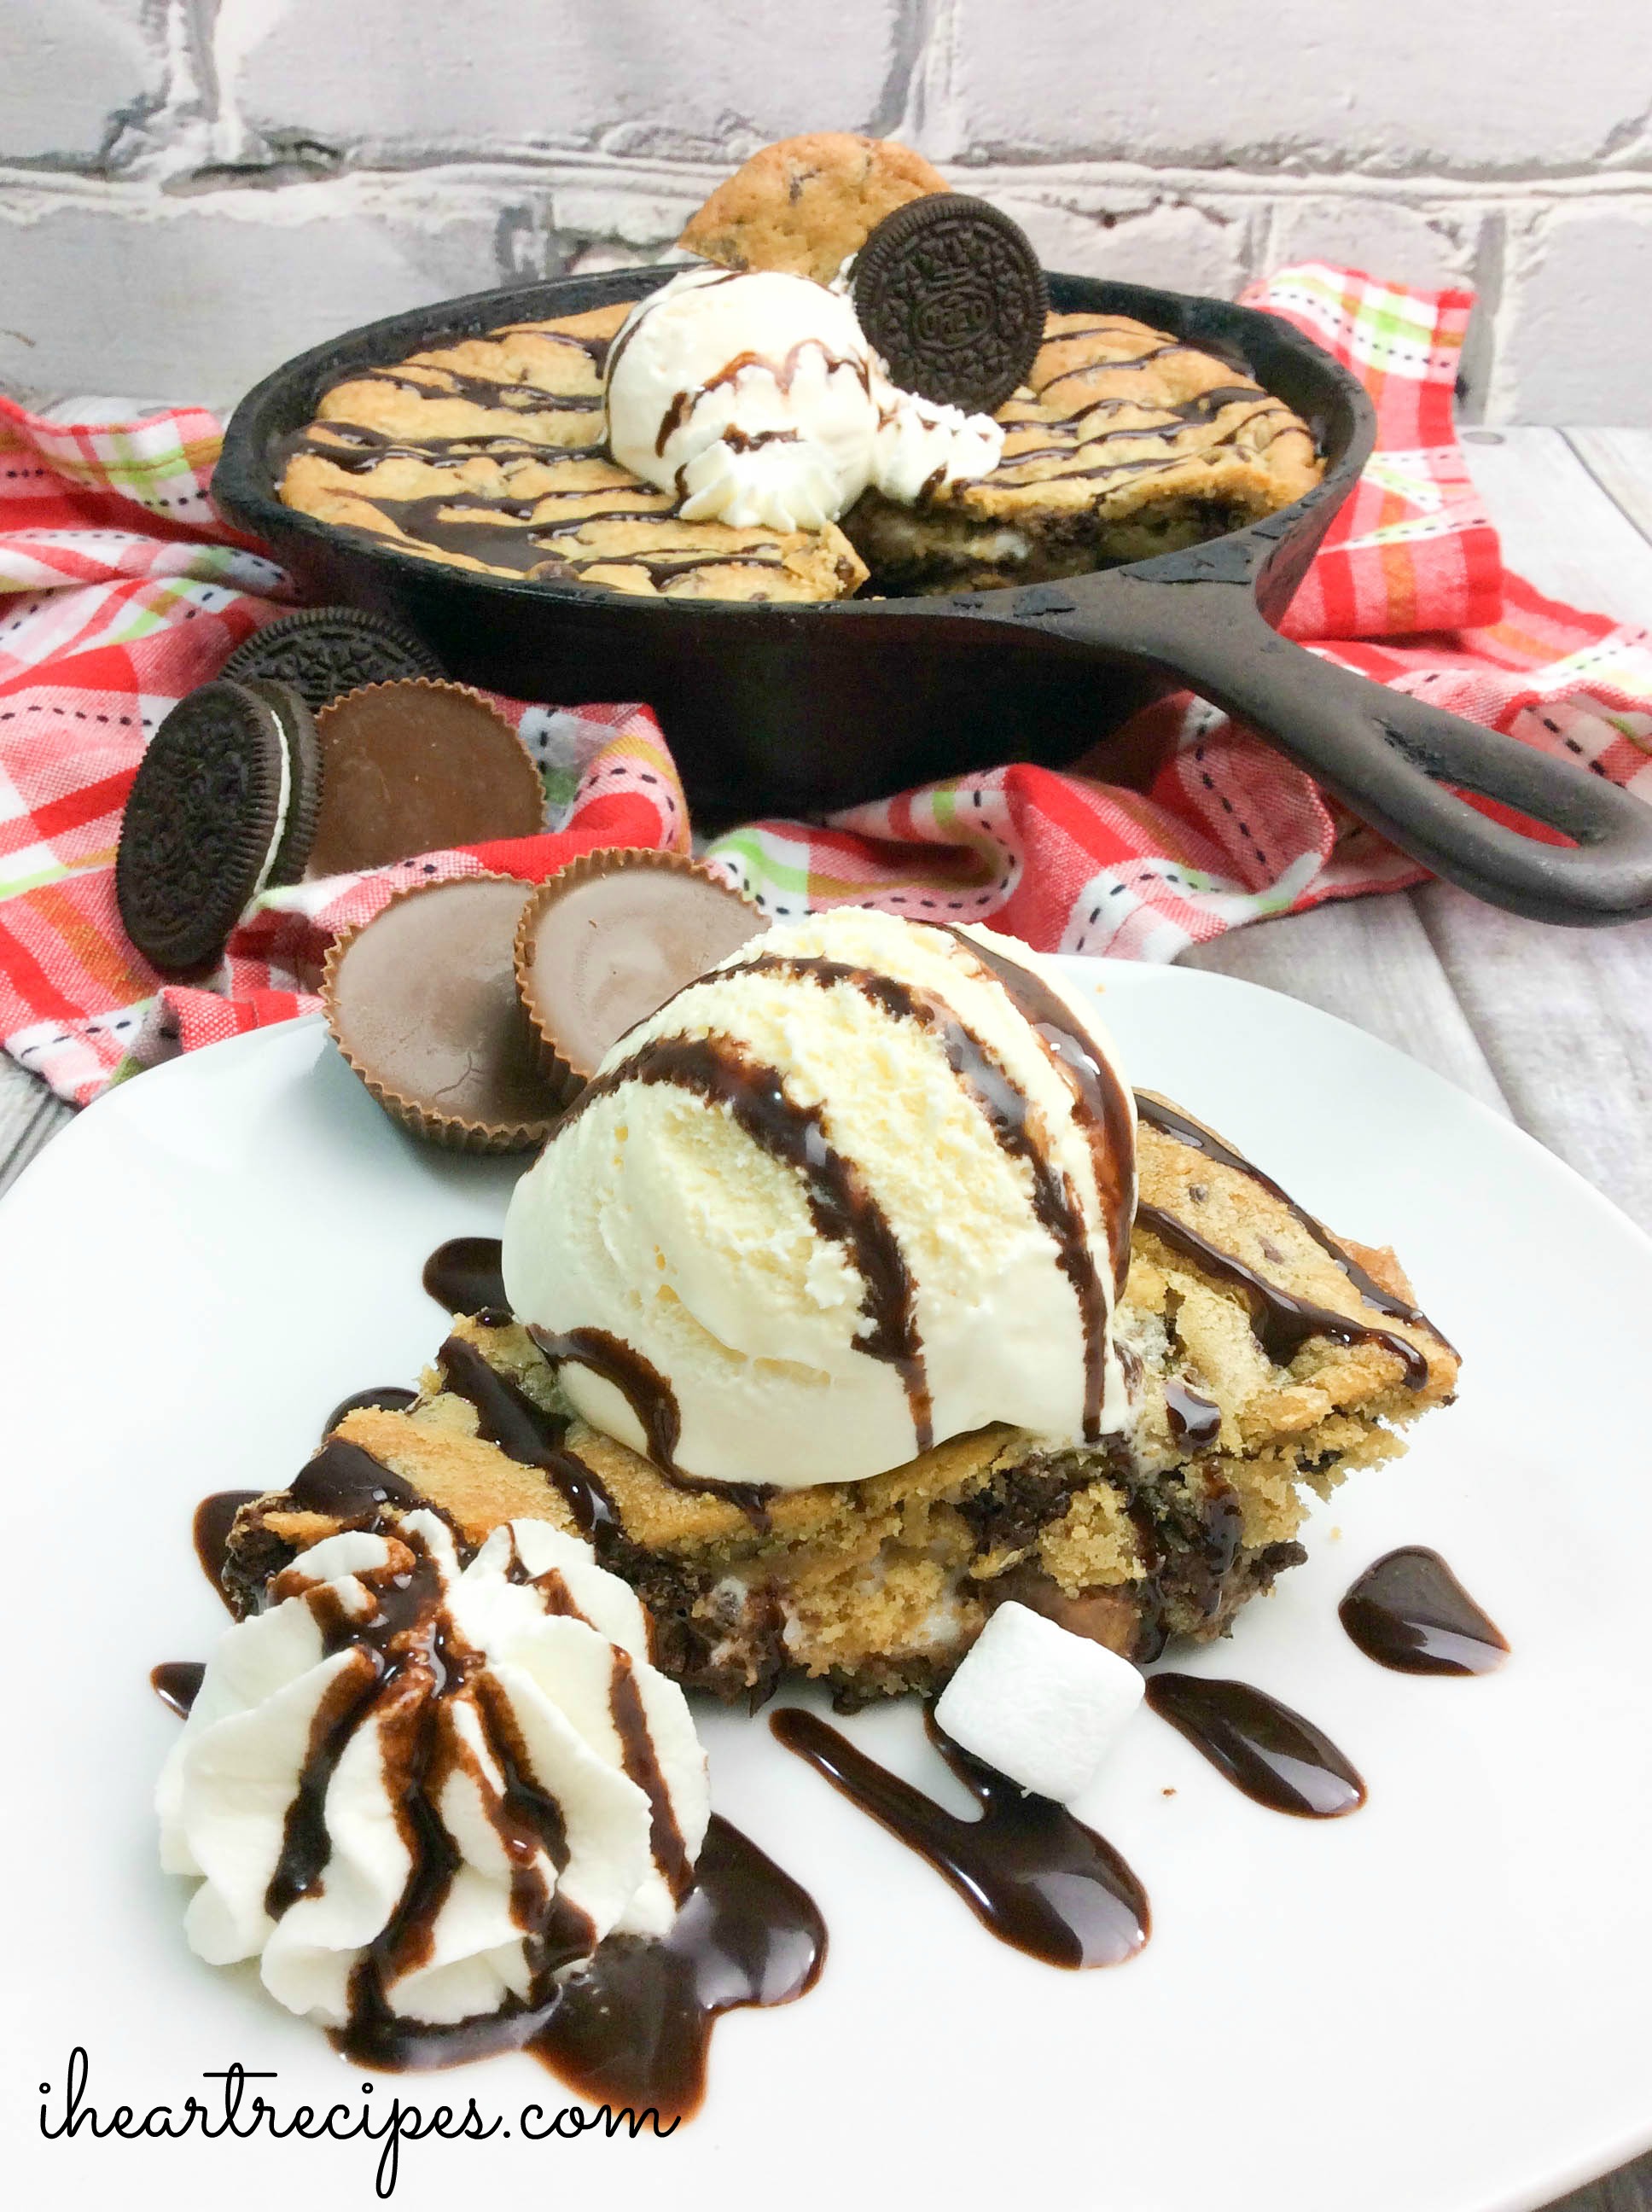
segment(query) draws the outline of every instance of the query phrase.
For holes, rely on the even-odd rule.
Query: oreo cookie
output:
[[[1048,304],[1044,276],[1030,242],[1016,222],[988,203],[969,195],[930,194],[896,208],[871,231],[855,260],[853,280],[854,306],[863,330],[900,388],[972,411],[993,412],[1026,379],[1042,340]]]
[[[215,964],[246,904],[266,888],[298,880],[307,862],[319,803],[319,753],[314,725],[302,697],[290,686],[269,681],[246,684],[219,679],[191,692],[161,721],[140,764],[124,814],[116,860],[115,892],[121,921],[131,940],[159,972],[173,977],[196,975]]]
[[[314,714],[347,693],[375,683],[416,678],[441,678],[446,673],[435,655],[416,636],[386,617],[346,605],[304,610],[276,618],[236,647],[220,672],[228,680],[272,679],[293,685]]]

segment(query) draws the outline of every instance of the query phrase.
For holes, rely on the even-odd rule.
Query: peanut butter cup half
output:
[[[641,848],[606,848],[580,856],[538,888],[526,902],[515,938],[515,975],[523,1007],[538,1042],[544,1079],[564,1103],[583,1088],[612,1043],[681,988],[769,927],[760,909],[700,864],[680,854]]]
[[[532,756],[508,723],[482,694],[454,684],[420,678],[371,684],[327,706],[317,720],[322,761],[322,800],[307,872],[313,878],[381,866],[429,851],[532,835],[544,827],[544,793]]]
[[[532,887],[513,878],[489,875],[452,878],[401,892],[367,923],[334,944],[325,964],[321,991],[327,1024],[348,1065],[386,1111],[417,1135],[450,1149],[499,1154],[532,1149],[549,1135],[557,1102],[541,1070],[536,1041],[517,994],[513,969],[516,933]]]

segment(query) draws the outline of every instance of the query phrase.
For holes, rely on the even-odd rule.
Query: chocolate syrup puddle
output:
[[[581,1535],[595,1538],[622,1525],[613,1500],[596,1473],[564,1446],[567,1422],[537,1405],[513,1380],[496,1372],[471,1342],[449,1336],[437,1356],[446,1388],[466,1400],[477,1412],[479,1434],[499,1447],[512,1460],[545,1473],[567,1504]]]
[[[1218,1443],[1221,1425],[1221,1412],[1218,1403],[1187,1382],[1181,1376],[1173,1376],[1166,1379],[1164,1395],[1168,1425],[1174,1441],[1192,1451],[1206,1450]]]
[[[725,1482],[688,1475],[676,1467],[674,1455],[680,1432],[680,1416],[676,1397],[668,1381],[635,1348],[607,1331],[588,1327],[557,1334],[530,1323],[528,1333],[554,1369],[564,1364],[581,1364],[612,1384],[626,1399],[644,1432],[647,1457],[665,1480],[681,1492],[715,1496],[736,1506],[759,1533],[768,1534],[772,1525],[767,1501],[774,1493],[773,1486]]]
[[[180,1718],[187,1717],[198,1694],[205,1673],[204,1662],[177,1662],[160,1663],[151,1669],[149,1679],[152,1687],[162,1703]]]
[[[1364,1781],[1335,1744],[1312,1723],[1264,1692],[1242,1681],[1164,1672],[1150,1676],[1145,1692],[1148,1706],[1186,1737],[1223,1775],[1251,1799],[1280,1813],[1315,1819],[1337,1818],[1357,1810],[1366,1802]]]
[[[955,1815],[855,1748],[841,1733],[808,1711],[793,1706],[770,1717],[774,1735],[941,1874],[993,1936],[1053,1966],[1072,1969],[1116,1965],[1135,1954],[1148,1940],[1151,1921],[1146,1895],[1133,1872],[1109,1844],[1054,1801],[1031,1795],[952,1742],[927,1712],[925,1724],[936,1749],[982,1808],[974,1822]]]
[[[1220,1249],[1167,1210],[1144,1201],[1137,1208],[1137,1224],[1192,1260],[1206,1272],[1229,1281],[1243,1292],[1249,1306],[1252,1330],[1266,1357],[1276,1364],[1286,1366],[1308,1339],[1321,1335],[1339,1343],[1372,1342],[1394,1353],[1403,1362],[1402,1382],[1414,1391],[1425,1386],[1430,1371],[1425,1355],[1405,1337],[1298,1297],[1263,1278],[1238,1258]]]
[[[237,1511],[263,1493],[250,1490],[232,1490],[211,1493],[201,1500],[194,1513],[192,1528],[195,1551],[204,1574],[228,1607],[231,1604],[221,1579],[227,1562],[229,1534]]]
[[[1466,1675],[1490,1673],[1502,1665],[1510,1649],[1501,1632],[1466,1590],[1440,1554],[1425,1547],[1407,1546],[1379,1558],[1357,1578],[1340,1603],[1339,1616],[1351,1638],[1370,1659],[1397,1671],[1422,1674]]]
[[[1039,975],[950,924],[933,925],[945,930],[994,976],[1066,1076],[1074,1096],[1074,1117],[1089,1142],[1114,1264],[1115,1296],[1121,1294],[1129,1267],[1131,1218],[1135,1202],[1134,1148],[1129,1098],[1122,1085],[1064,1000]],[[1097,1435],[1086,1425],[1086,1437]]]
[[[763,954],[729,972],[770,972],[828,988],[841,983],[855,988],[898,1021],[910,1022],[934,1036],[960,1085],[981,1111],[997,1144],[1011,1158],[1024,1163],[1032,1177],[1034,1212],[1056,1245],[1058,1264],[1075,1291],[1083,1329],[1085,1369],[1084,1435],[1098,1437],[1105,1379],[1107,1316],[1106,1299],[1091,1257],[1085,1224],[1066,1174],[1051,1160],[1037,1133],[1040,1116],[996,1054],[940,1001],[886,974],[825,958]]]
[[[627,1082],[671,1085],[727,1110],[750,1142],[799,1175],[817,1232],[845,1249],[865,1286],[860,1310],[871,1326],[854,1340],[858,1352],[893,1366],[902,1381],[913,1420],[915,1453],[927,1451],[933,1443],[931,1405],[915,1314],[914,1285],[893,1230],[856,1167],[831,1146],[819,1105],[799,1105],[788,1096],[779,1071],[752,1060],[734,1040],[714,1036],[698,1038],[665,1036],[651,1039],[608,1073],[590,1084],[569,1109],[562,1126]],[[647,1432],[652,1417],[637,1411]],[[659,1460],[662,1471],[671,1472],[670,1460]]]
[[[447,1313],[510,1318],[511,1310],[502,1281],[501,1239],[471,1236],[449,1239],[431,1254],[423,1268],[422,1279],[425,1291]]]
[[[416,1390],[397,1385],[373,1386],[354,1393],[340,1401],[327,1416],[320,1432],[325,1441],[349,1413],[360,1410],[404,1411],[416,1402]]]
[[[641,2115],[652,2108],[665,2123],[693,2117],[703,2100],[708,2051],[716,2020],[734,2008],[784,2005],[805,1996],[817,1981],[828,1945],[824,1922],[810,1895],[727,1820],[714,1814],[696,1864],[694,1883],[671,1929],[664,1938],[610,1937],[543,2003],[442,2027],[430,2027],[385,2013],[367,2030],[353,2027],[334,2033],[335,2046],[361,2063],[392,2070],[447,2066],[507,2050],[531,2051],[576,2094]]]
[[[825,1925],[811,1898],[738,1830],[714,1814],[697,1863],[695,1883],[670,1933],[655,1942],[613,1937],[569,1978],[544,2027],[527,2045],[570,2087],[590,2100],[641,2112],[651,2106],[669,2119],[691,2117],[703,2100],[708,2048],[717,2018],[734,2008],[787,2004],[805,1995],[818,1978],[828,1946]]]
[[[1395,1318],[1427,1328],[1444,1343],[1440,1332],[1422,1311],[1385,1288],[1340,1246],[1328,1231],[1263,1170],[1167,1102],[1139,1090],[1135,1094],[1138,1115],[1150,1126],[1218,1163],[1243,1174],[1277,1199],[1347,1278],[1365,1304]]]

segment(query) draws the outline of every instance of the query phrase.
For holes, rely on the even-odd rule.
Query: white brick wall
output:
[[[1641,0],[1186,0],[1157,9],[1108,0],[0,0],[0,383],[199,398],[223,405],[286,354],[349,325],[446,294],[529,274],[653,258],[720,173],[765,139],[809,128],[859,128],[902,137],[1017,215],[1052,265],[1224,294],[1278,261],[1319,254],[1418,283],[1471,282],[1484,302],[1467,359],[1466,412],[1488,418],[1652,424],[1652,3]]]

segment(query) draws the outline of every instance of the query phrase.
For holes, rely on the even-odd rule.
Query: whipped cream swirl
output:
[[[851,299],[836,290],[787,273],[691,267],[637,304],[609,353],[606,386],[608,438],[616,459],[647,480],[677,494],[684,519],[783,530],[817,530],[838,520],[870,485],[906,504],[951,481],[987,474],[1001,457],[1005,432],[997,422],[899,391],[862,331]]]
[[[648,1662],[647,1619],[635,1595],[578,1540],[540,1520],[497,1528],[462,1572],[446,1524],[422,1510],[405,1516],[393,1534],[347,1531],[315,1545],[275,1579],[270,1609],[226,1631],[157,1787],[163,1868],[199,1880],[185,1917],[191,1948],[213,1965],[257,1957],[264,1985],[283,2005],[337,2029],[387,2016],[441,2027],[546,2002],[560,1976],[612,1932],[655,1937],[668,1930],[689,1888],[710,1812],[705,1759],[682,1692]]]

